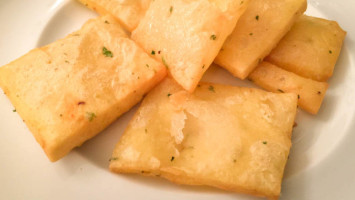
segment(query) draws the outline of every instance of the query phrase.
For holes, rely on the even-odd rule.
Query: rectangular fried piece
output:
[[[326,82],[321,82],[315,81],[311,79],[305,78],[291,72],[289,72],[270,63],[266,62],[262,62],[249,76],[249,79],[259,86],[269,91],[274,92],[289,93],[293,93],[298,95],[298,105],[303,109],[308,112],[312,114],[317,114],[320,108],[326,92],[328,85]]]
[[[144,175],[159,176],[166,178],[173,182],[192,185],[207,185],[236,192],[241,192],[275,199],[279,196],[284,169],[291,145],[291,134],[296,112],[297,98],[295,94],[279,94],[267,92],[258,89],[244,88],[206,83],[201,83],[192,94],[186,91],[171,79],[167,78],[147,95],[122,137],[116,146],[110,162],[110,170],[119,173],[139,173]]]
[[[249,0],[154,0],[151,4],[144,17],[141,21],[136,29],[132,32],[132,38],[149,53],[167,67],[172,77],[186,90],[193,92],[196,86],[204,73],[208,68],[215,58],[228,35],[232,32],[238,19],[245,9]]]
[[[252,0],[247,9],[238,22],[232,34],[228,37],[221,50],[214,62],[226,69],[235,76],[241,79],[245,79],[252,71],[270,52],[290,29],[297,18],[306,10],[307,4],[307,0]]]
[[[150,4],[151,0],[77,0],[86,6],[102,15],[106,15],[108,14],[113,16],[123,24],[126,29],[130,31],[137,27],[139,22],[144,15]]]
[[[111,17],[105,16],[97,19],[89,20],[80,30],[69,35],[65,38],[43,47],[35,49],[16,60],[0,68],[0,86],[9,98],[19,114],[44,150],[50,160],[55,161],[63,157],[72,149],[100,132],[123,113],[127,111],[141,99],[143,95],[167,75],[165,67],[150,57],[131,40],[117,22]]]
[[[337,22],[319,18],[303,15],[296,22],[290,31],[280,42],[277,46],[266,59],[268,61],[284,69],[295,73],[301,76],[318,81],[327,81],[332,76],[335,65],[341,50],[346,33],[338,24]]]

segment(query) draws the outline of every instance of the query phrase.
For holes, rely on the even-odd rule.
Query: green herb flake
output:
[[[300,99],[300,95],[298,93],[298,99]]]
[[[97,117],[95,113],[91,112],[86,112],[86,117],[90,122],[94,120],[94,118],[96,118]]]
[[[264,143],[266,146],[267,142],[268,141],[263,141],[263,145]]]
[[[148,69],[150,67],[147,63],[146,66]]]
[[[167,96],[169,97],[173,94],[168,93]]]
[[[153,49],[151,52],[151,55],[155,55],[155,51]]]
[[[171,158],[171,162],[174,161],[175,157],[173,155]]]
[[[333,51],[329,50],[329,54],[332,54],[332,52]]]
[[[203,65],[202,68],[203,70],[205,67],[205,65]]]
[[[62,117],[64,115],[61,114],[58,116]]]
[[[118,157],[113,157],[108,160],[110,161],[114,161],[118,160]]]
[[[245,2],[243,1],[241,1],[240,4],[241,5]]]
[[[259,15],[256,15],[255,19],[258,21],[259,19]]]
[[[208,89],[209,91],[214,92],[215,92],[215,90],[213,86],[211,84]]]
[[[169,10],[170,11],[170,15],[173,11],[173,6],[171,6]]]
[[[107,57],[113,57],[113,53],[110,51],[105,47],[102,48],[102,53]]]
[[[280,93],[284,93],[284,91],[280,89],[277,89]]]
[[[213,35],[210,36],[211,41],[212,40],[216,40],[217,38],[217,36],[213,34]]]
[[[162,61],[166,68],[170,68],[169,67],[165,59],[163,58],[165,57],[162,57]]]
[[[109,23],[106,19],[105,22],[106,24],[110,24]]]
[[[17,112],[15,108],[13,111],[13,112]]]
[[[69,63],[69,61],[67,60],[65,60],[65,63]]]

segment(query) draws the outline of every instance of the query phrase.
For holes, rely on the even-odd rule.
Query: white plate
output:
[[[108,160],[115,145],[136,108],[124,115],[99,135],[87,142],[81,147],[73,150],[68,156],[55,163],[50,163],[41,149],[19,116],[13,112],[13,106],[2,92],[0,98],[0,199],[34,199],[38,200],[51,199],[118,199],[199,199],[203,200],[216,199],[251,200],[256,198],[244,195],[230,193],[207,187],[192,187],[175,185],[161,179],[141,177],[136,175],[117,175],[108,171]],[[289,161],[287,165],[282,191],[282,200],[291,199],[353,199],[355,195],[355,137],[355,48],[354,44],[355,34],[355,26],[353,26],[355,2],[348,0],[309,0],[309,6],[307,14],[335,20],[348,32],[342,52],[336,67],[334,75],[329,82],[330,86],[320,112],[316,117],[300,111],[297,118],[298,126],[294,129],[293,144]],[[0,66],[24,54],[31,49],[54,41],[79,28],[89,18],[95,17],[96,14],[73,0],[33,0],[29,1],[17,0],[8,1],[0,0]],[[250,86],[249,82],[242,82],[231,76],[225,71],[216,67],[211,67],[204,78],[206,80],[237,85]]]

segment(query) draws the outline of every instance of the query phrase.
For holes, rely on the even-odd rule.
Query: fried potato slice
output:
[[[99,133],[123,113],[127,111],[141,99],[143,95],[167,75],[165,67],[150,57],[129,38],[115,19],[106,16],[97,19],[89,20],[80,30],[69,35],[65,38],[43,47],[35,49],[16,60],[0,68],[0,86],[9,98],[19,114],[44,150],[50,160],[55,161],[66,155],[70,150]]]
[[[186,91],[171,79],[167,78],[147,95],[122,137],[115,148],[110,163],[110,170],[119,173],[139,173],[144,175],[159,176],[166,178],[173,182],[192,185],[208,185],[227,190],[274,198],[279,196],[284,169],[291,145],[291,134],[296,112],[297,98],[295,94],[279,94],[267,92],[257,89],[245,88],[205,83],[201,83],[192,94]]]
[[[291,72],[289,72],[270,63],[266,62],[262,62],[249,76],[249,79],[259,86],[269,91],[274,92],[289,93],[293,93],[298,95],[298,105],[303,109],[308,112],[312,114],[317,114],[320,108],[326,92],[328,85],[326,82],[321,82],[315,81],[311,79],[305,78]]]
[[[144,15],[150,4],[151,0],[77,0],[86,6],[102,15],[106,15],[108,14],[113,16],[122,23],[128,31],[132,31],[135,27],[136,28],[139,22]]]
[[[193,92],[196,86],[204,73],[213,61],[227,37],[233,30],[237,21],[246,8],[249,0],[156,0],[151,3],[144,18],[141,21],[136,29],[132,33],[132,39],[144,48],[149,53],[167,67],[172,77],[186,90]]]
[[[232,34],[228,37],[221,50],[214,62],[226,69],[235,76],[241,79],[245,79],[252,71],[270,52],[290,29],[297,18],[306,10],[307,4],[307,0],[285,0],[281,1],[277,0],[251,0],[247,9],[238,22]]]
[[[346,33],[338,24],[337,22],[319,18],[304,15],[299,18],[290,31],[280,42],[277,46],[266,59],[268,61],[284,69],[295,73],[301,76],[318,81],[327,81],[332,76],[335,65],[341,50]]]

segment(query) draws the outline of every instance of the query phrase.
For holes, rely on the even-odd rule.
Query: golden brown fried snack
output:
[[[291,144],[291,133],[296,113],[297,99],[296,94],[279,94],[266,92],[258,89],[244,88],[205,83],[201,83],[192,94],[183,89],[171,79],[165,79],[162,83],[150,92],[144,100],[116,147],[113,153],[110,164],[110,170],[120,173],[136,173],[153,176],[161,176],[179,184],[198,185],[207,185],[236,192],[241,192],[271,198],[276,198],[280,195],[281,183]]]
[[[150,4],[151,0],[77,0],[86,6],[102,15],[111,15],[121,22],[127,30],[131,31],[135,29],[139,22],[144,15]]]
[[[227,39],[215,60],[215,63],[226,69],[235,76],[241,79],[245,79],[252,71],[270,52],[290,29],[297,18],[306,10],[307,4],[307,0],[252,0],[247,9],[238,22],[233,32]]]
[[[284,69],[295,73],[301,76],[318,81],[327,81],[332,76],[335,65],[341,50],[346,33],[338,24],[337,22],[319,18],[304,15],[299,18],[291,30],[280,42],[277,46],[266,59],[268,61]]]
[[[168,68],[170,74],[182,87],[190,92],[193,92],[205,71],[206,71],[218,53],[228,35],[233,31],[237,21],[246,8],[249,0],[156,0],[151,3],[144,17],[140,22],[138,26],[132,33],[132,39],[144,48],[149,53]]]
[[[165,67],[150,57],[129,38],[119,24],[111,17],[106,16],[90,20],[79,30],[58,41],[43,47],[35,49],[16,60],[0,68],[0,86],[9,98],[19,114],[44,150],[50,160],[55,161],[66,155],[70,150],[96,135],[123,113],[141,100],[142,96],[167,75]]]
[[[292,93],[296,94],[298,97],[298,105],[303,109],[308,112],[312,114],[317,114],[320,108],[326,92],[329,85],[325,82],[321,82],[315,81],[311,79],[305,78],[291,72],[289,72],[270,63],[266,62],[262,62],[249,76],[249,79],[259,86],[271,92]]]

